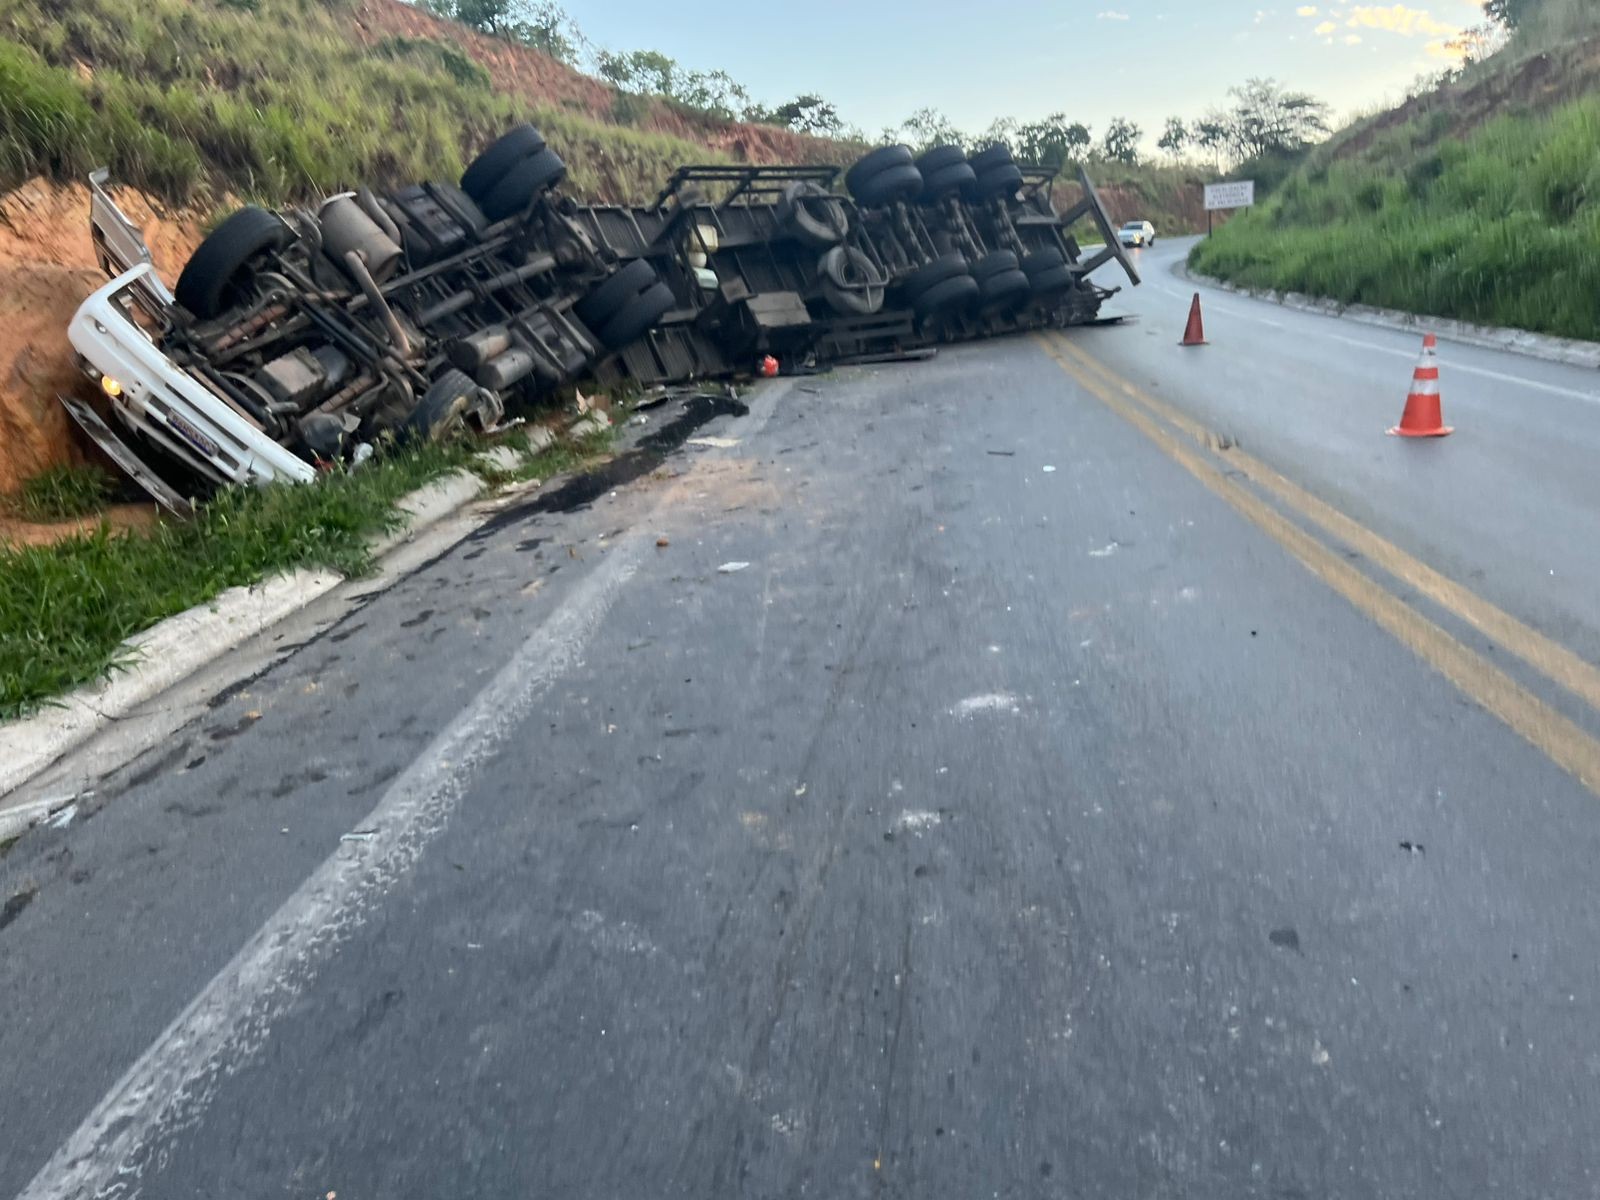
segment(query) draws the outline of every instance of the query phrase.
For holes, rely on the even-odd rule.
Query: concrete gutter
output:
[[[128,668],[114,671],[107,679],[81,687],[32,717],[0,727],[0,797],[8,795],[113,722],[330,591],[344,579],[334,572],[299,570],[221,593],[207,604],[167,618],[126,642]],[[380,559],[415,535],[478,498],[486,490],[482,480],[470,472],[458,471],[436,480],[401,500],[397,506],[406,519],[402,526],[375,539],[370,549]],[[8,839],[75,799],[64,795],[56,805],[44,800],[8,809],[0,798],[0,840]]]
[[[1558,337],[1362,305],[1346,305],[1327,299],[1291,292],[1250,288],[1191,272],[1182,259],[1174,265],[1174,274],[1187,281],[1197,281],[1224,291],[1276,304],[1293,310],[1406,332],[1431,332],[1448,341],[1520,354],[1535,359],[1600,370],[1600,343]]]

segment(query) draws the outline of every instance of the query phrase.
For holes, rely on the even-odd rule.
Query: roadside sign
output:
[[[1255,181],[1241,181],[1210,184],[1205,185],[1204,207],[1208,212],[1254,206],[1255,202]]]

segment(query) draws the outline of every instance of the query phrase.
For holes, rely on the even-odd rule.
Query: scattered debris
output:
[[[721,565],[717,569],[719,573],[730,574],[742,571],[748,568],[752,564],[742,561],[731,561]]]
[[[378,831],[373,829],[357,830],[341,835],[341,842],[371,842],[377,835]]]
[[[656,546],[659,548],[667,548],[670,544],[669,539],[665,536],[661,536],[656,539]]]
[[[76,803],[70,803],[52,816],[48,823],[48,827],[52,829],[63,829],[70,825],[77,815],[78,809]]]
[[[1091,550],[1088,556],[1098,558],[1105,558],[1114,555],[1120,547],[1120,543],[1113,540],[1100,550]]]
[[[1042,467],[1042,472],[1047,474],[1050,473],[1055,473],[1057,468],[1053,465],[1046,465]]]
[[[1421,843],[1408,840],[1401,840],[1399,844],[1400,849],[1410,854],[1417,855],[1425,854],[1425,846]]]
[[[906,810],[901,813],[895,822],[895,830],[919,835],[941,824],[943,819],[939,812]]]
[[[1312,1064],[1318,1066],[1325,1066],[1329,1064],[1331,1057],[1329,1053],[1322,1045],[1319,1040],[1315,1040],[1312,1056]]]
[[[1275,946],[1289,950],[1301,954],[1301,947],[1297,932],[1294,928],[1290,927],[1272,930],[1269,934],[1269,941]]]
[[[1015,715],[1020,712],[1018,697],[1009,693],[989,693],[970,697],[958,702],[953,711],[954,715],[963,718],[969,718],[979,713],[988,712],[1002,712]]]
[[[1016,452],[1012,450],[997,450],[991,449],[986,451],[987,455],[1003,457],[1014,457]]]
[[[688,439],[685,444],[696,447],[725,449],[734,447],[740,444],[739,440],[720,436],[701,436]]]

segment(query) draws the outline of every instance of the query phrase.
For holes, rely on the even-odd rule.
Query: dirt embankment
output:
[[[454,44],[487,71],[496,90],[539,106],[565,108],[607,123],[627,124],[684,138],[743,161],[755,163],[833,163],[842,154],[840,144],[779,128],[735,122],[687,111],[658,100],[648,101],[641,117],[626,123],[616,118],[615,93],[608,85],[531,49],[477,33],[454,22],[443,20],[400,0],[359,0],[353,15],[353,32],[369,46],[392,37],[425,38]]]
[[[62,186],[37,178],[0,197],[0,494],[14,492],[25,480],[52,466],[82,460],[83,452],[55,395],[79,385],[66,335],[67,324],[79,304],[104,278],[96,265],[89,230],[89,190],[82,185]],[[129,217],[143,226],[158,267],[169,282],[199,240],[199,214],[158,210],[140,193],[124,189],[115,196]]]

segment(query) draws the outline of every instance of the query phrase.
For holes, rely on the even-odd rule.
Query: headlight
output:
[[[101,388],[107,397],[115,399],[123,394],[123,388],[119,382],[107,375],[102,375],[100,381]]]

